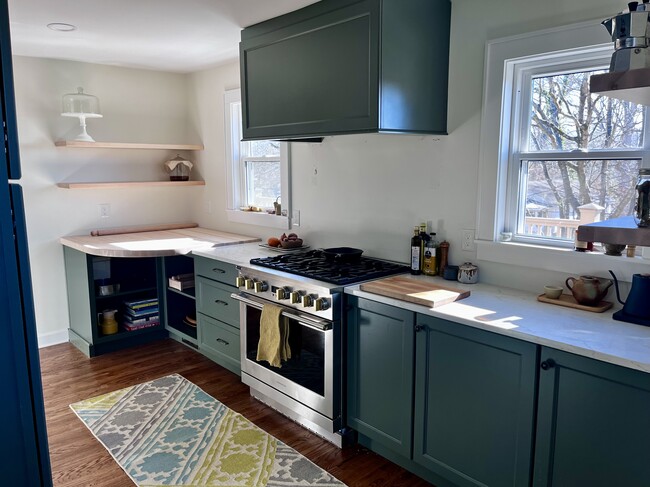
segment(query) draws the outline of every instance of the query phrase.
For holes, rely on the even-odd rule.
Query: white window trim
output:
[[[235,185],[244,191],[243,182],[239,176],[239,171],[234,169],[235,164],[239,163],[240,156],[239,152],[240,148],[239,134],[232,129],[234,118],[241,127],[241,119],[238,109],[235,113],[235,104],[241,101],[241,89],[235,89],[224,92],[224,120],[225,142],[226,180],[226,210],[227,218],[231,222],[248,224],[272,228],[291,229],[291,208],[290,159],[291,145],[287,142],[281,142],[283,146],[280,159],[281,169],[281,194],[280,199],[283,211],[286,210],[286,216],[281,216],[262,213],[241,211],[236,206],[234,187]]]
[[[511,126],[512,106],[508,105],[513,87],[510,82],[513,78],[507,76],[507,61],[561,51],[570,52],[592,47],[597,51],[613,44],[599,20],[585,22],[491,41],[486,46],[484,73],[484,85],[479,152],[479,182],[477,203],[477,259],[481,260],[568,273],[602,273],[609,269],[618,270],[622,280],[631,281],[632,274],[640,271],[639,266],[650,270],[650,260],[639,258],[619,258],[616,262],[606,256],[575,252],[571,250],[499,241],[498,236],[504,222],[509,165],[499,163],[508,158],[511,133],[501,138],[501,125]]]

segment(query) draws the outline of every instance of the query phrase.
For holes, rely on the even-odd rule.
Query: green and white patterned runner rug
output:
[[[297,452],[210,396],[194,384],[179,375],[171,375],[73,404],[70,407],[104,446],[136,485],[143,487],[164,485],[168,486],[277,487],[298,486],[339,487],[345,485]]]

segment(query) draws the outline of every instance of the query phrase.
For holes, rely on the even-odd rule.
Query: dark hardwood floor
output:
[[[133,483],[69,408],[69,404],[92,397],[173,373],[180,374],[232,409],[242,414],[263,429],[295,449],[351,487],[422,487],[432,485],[360,446],[339,449],[249,396],[248,387],[240,382],[240,378],[194,351],[170,339],[166,339],[155,343],[88,359],[71,344],[60,344],[40,350],[49,445],[55,487],[82,487],[99,486],[132,487]]]

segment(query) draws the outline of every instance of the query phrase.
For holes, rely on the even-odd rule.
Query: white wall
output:
[[[166,188],[83,190],[57,189],[56,183],[62,181],[95,181],[165,179],[162,163],[175,154],[163,151],[56,148],[53,141],[76,135],[79,121],[60,116],[62,94],[76,91],[76,86],[83,86],[86,92],[97,95],[105,118],[88,120],[88,132],[98,141],[179,143],[196,141],[187,133],[187,76],[183,75],[34,58],[14,57],[14,68],[19,136],[28,233],[38,334],[40,345],[67,340],[68,316],[62,247],[58,240],[61,236],[85,234],[94,228],[191,220],[191,203],[196,188]],[[111,204],[111,217],[100,219],[98,204]]]

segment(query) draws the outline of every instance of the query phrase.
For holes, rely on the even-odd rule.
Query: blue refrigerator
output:
[[[19,184],[21,173],[19,157],[7,0],[0,0],[0,120],[2,124],[4,148],[2,152],[3,162],[0,166],[0,392],[0,484],[27,487],[52,485],[42,393],[42,386],[38,351],[22,190]]]

